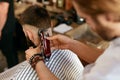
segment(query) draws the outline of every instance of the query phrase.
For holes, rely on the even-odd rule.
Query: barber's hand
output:
[[[51,45],[53,49],[69,49],[70,44],[74,41],[73,40],[66,36],[62,35],[58,34],[60,35],[51,36],[53,37],[48,37],[47,39],[51,41]]]
[[[40,53],[40,46],[35,47],[37,48],[29,47],[30,48],[25,51],[26,55],[26,59],[28,60],[35,54]]]

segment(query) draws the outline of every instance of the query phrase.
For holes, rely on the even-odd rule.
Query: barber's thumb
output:
[[[51,37],[47,37],[45,38],[49,40],[53,40],[53,39],[52,35]]]
[[[57,39],[58,36],[56,35],[52,36],[46,38],[49,40],[53,40]]]

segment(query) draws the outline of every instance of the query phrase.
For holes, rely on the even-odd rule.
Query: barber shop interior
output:
[[[76,0],[8,0],[8,2],[5,0],[0,0],[0,5],[1,7],[1,3],[7,3],[9,4],[5,7],[0,8],[0,14],[5,11],[7,10],[7,17],[1,17],[1,24],[4,22],[0,27],[2,27],[2,29],[0,35],[0,76],[2,76],[0,80],[34,80],[38,80],[38,77],[33,79],[32,77],[28,79],[23,79],[24,76],[19,79],[18,79],[17,74],[17,72],[20,77],[22,71],[22,69],[25,74],[24,70],[28,68],[21,68],[26,65],[30,65],[31,69],[29,69],[29,71],[32,75],[32,70],[37,70],[38,76],[42,73],[39,74],[38,71],[39,71],[37,67],[38,67],[41,61],[47,65],[51,72],[52,73],[59,78],[59,80],[82,80],[84,79],[76,79],[80,77],[73,78],[73,75],[80,75],[79,72],[81,69],[81,73],[85,66],[97,59],[88,60],[90,59],[88,58],[84,59],[84,55],[83,57],[81,53],[80,55],[73,54],[78,51],[84,54],[83,50],[84,51],[87,51],[87,49],[77,49],[82,46],[78,47],[75,43],[75,45],[69,42],[71,40],[78,42],[85,45],[90,46],[91,50],[95,48],[94,52],[98,50],[95,49],[98,49],[102,51],[109,47],[109,41],[107,41],[102,38],[92,29],[91,30],[91,26],[87,23],[86,18],[84,18],[82,14],[79,14],[79,10],[75,9],[79,3],[74,3],[78,1]],[[60,42],[59,38],[70,45],[70,43],[73,48],[76,47],[74,51],[71,47],[66,45],[63,47],[60,45],[64,43],[57,43],[57,41]],[[47,78],[45,79],[40,76],[40,80],[47,80]],[[68,66],[72,65],[73,63],[72,69],[70,69]],[[66,69],[66,74],[65,76],[64,69]],[[57,39],[55,43],[53,39]],[[69,74],[69,78],[67,78],[67,74]],[[82,8],[83,11],[87,8]],[[95,56],[92,54],[88,56]],[[82,0],[80,0],[80,1],[82,5]],[[70,51],[66,49],[70,49],[72,51]],[[53,79],[50,80],[57,80],[58,79]],[[120,79],[116,78],[116,80],[120,80]],[[12,78],[15,77],[16,75],[16,79]],[[70,57],[67,59],[68,55]],[[79,69],[78,67],[83,67]],[[69,68],[71,71],[71,72],[69,72]],[[28,74],[30,76],[34,76],[29,74]],[[82,7],[85,4],[83,3]],[[87,77],[85,80],[88,80]],[[56,49],[58,50],[54,50],[54,48]],[[62,55],[66,53],[66,55]],[[105,79],[101,79],[99,80],[103,80]],[[67,64],[72,63],[69,65]],[[75,70],[71,70],[74,69],[75,67]],[[7,76],[7,78],[4,77]],[[89,0],[84,0],[87,1]],[[58,55],[56,54],[59,53]],[[77,71],[78,68],[78,73]]]

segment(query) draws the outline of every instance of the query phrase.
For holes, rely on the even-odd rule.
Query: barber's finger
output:
[[[52,36],[51,37],[47,37],[48,40],[53,40],[58,39],[59,35],[60,34]]]
[[[45,37],[49,40],[53,40],[57,38],[54,36],[50,37]]]

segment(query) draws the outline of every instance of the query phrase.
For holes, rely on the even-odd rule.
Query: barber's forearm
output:
[[[41,80],[59,80],[54,74],[50,72],[50,71],[46,66],[43,61],[39,61],[36,65],[36,71],[40,79]]]
[[[0,30],[1,32],[5,24],[7,17],[7,16],[2,15],[0,19]],[[0,13],[0,15],[1,15],[1,14]]]
[[[5,2],[0,2],[0,30],[1,32],[5,24],[7,17],[9,5],[9,3]]]
[[[82,59],[89,63],[92,63],[93,62],[102,54],[103,50],[102,50],[88,46],[82,43],[80,43],[80,42],[75,40],[74,43],[71,44],[70,49],[71,50],[75,53]],[[74,46],[73,47],[73,45],[74,45]]]

